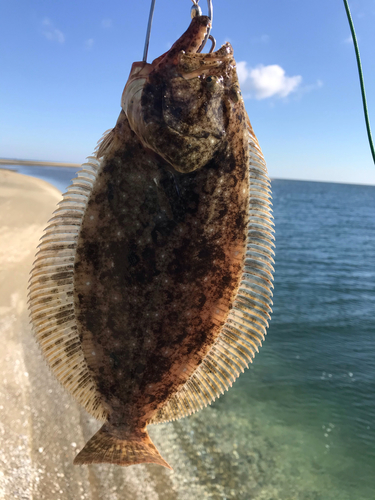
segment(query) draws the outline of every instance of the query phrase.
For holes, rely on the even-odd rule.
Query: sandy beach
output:
[[[0,431],[2,452],[0,458],[0,499],[72,500],[121,499],[159,499],[156,488],[166,490],[161,498],[176,498],[175,493],[170,497],[167,492],[173,490],[172,485],[162,484],[168,473],[160,470],[157,466],[146,466],[124,469],[110,466],[80,467],[72,465],[73,458],[98,426],[64,391],[51,374],[32,336],[27,309],[27,283],[36,248],[47,222],[61,197],[61,193],[44,181],[9,171],[0,171],[0,328],[2,343],[0,354],[1,385],[0,390]]]
[[[0,434],[1,438],[0,473],[0,499],[75,500],[189,500],[193,498],[232,498],[219,494],[220,484],[215,485],[210,476],[215,473],[212,467],[212,459],[206,462],[205,456],[211,446],[216,446],[212,433],[201,433],[208,441],[194,444],[190,438],[195,428],[202,432],[207,415],[201,414],[174,424],[151,426],[150,434],[163,455],[174,466],[174,473],[155,465],[144,465],[125,468],[107,465],[77,467],[72,465],[74,457],[100,425],[87,415],[62,388],[51,374],[32,336],[27,309],[27,283],[36,248],[47,222],[61,197],[60,192],[44,181],[5,170],[0,172],[0,330],[2,341],[0,356],[1,383],[0,390]],[[215,416],[215,410],[208,408],[211,418]],[[196,458],[201,464],[197,467]]]
[[[79,412],[48,372],[47,368],[32,337],[28,319],[27,304],[27,288],[28,276],[34,257],[36,246],[46,224],[61,195],[58,190],[43,181],[6,171],[0,171],[0,327],[2,342],[0,357],[1,376],[0,399],[1,452],[0,465],[0,499],[91,498],[90,496],[81,496],[80,489],[88,489],[88,479],[70,465],[73,440],[81,437],[71,430],[79,427]],[[65,473],[69,473],[69,482],[64,481]]]

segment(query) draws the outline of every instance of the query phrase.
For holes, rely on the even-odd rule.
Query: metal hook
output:
[[[193,4],[194,4],[191,9],[191,18],[193,18],[197,16],[201,16],[202,14],[202,10],[198,4],[198,1],[196,0],[192,0]]]
[[[211,48],[209,52],[210,53],[211,53],[215,50],[216,44],[216,40],[212,35],[208,35],[210,36],[208,37],[212,44]]]
[[[151,30],[152,23],[156,0],[152,0],[151,4],[149,17],[146,36],[145,44],[143,56],[143,62],[147,62],[147,57],[149,45]],[[198,50],[199,54],[203,49],[206,44],[208,39],[210,39],[212,43],[210,54],[214,50],[216,43],[215,39],[210,35],[211,28],[209,28],[200,48]],[[191,10],[191,16],[192,18],[198,15],[202,15],[202,11],[198,4],[199,0],[192,0],[193,4],[194,4]],[[212,28],[213,14],[213,7],[212,0],[207,0],[209,13],[208,16],[211,21],[211,26]]]
[[[211,23],[211,27],[208,31],[202,44],[198,50],[199,54],[203,49],[206,44],[208,39],[210,39],[212,43],[212,46],[210,52],[211,53],[214,49],[216,45],[216,41],[210,34],[211,28],[212,28],[213,16],[213,5],[212,0],[207,0],[208,8],[209,13],[208,14],[209,19],[210,17]],[[198,15],[198,16],[202,15],[202,11],[199,5],[198,4],[199,0],[192,0],[193,4],[194,4],[192,8],[191,9],[191,16],[192,18]]]

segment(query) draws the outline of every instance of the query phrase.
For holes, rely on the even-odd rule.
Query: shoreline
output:
[[[0,165],[13,165],[26,166],[57,167],[74,168],[76,169],[81,167],[81,163],[74,163],[46,161],[28,160],[8,159],[0,158]]]

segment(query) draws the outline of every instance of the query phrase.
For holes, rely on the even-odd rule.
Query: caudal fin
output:
[[[155,463],[166,467],[172,470],[170,466],[162,457],[151,440],[147,432],[138,433],[126,439],[119,439],[110,432],[110,426],[106,423],[101,428],[86,444],[74,460],[75,465],[99,463],[109,463],[123,466],[127,466],[144,463]]]

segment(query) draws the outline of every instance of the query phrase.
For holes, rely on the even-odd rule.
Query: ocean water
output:
[[[234,392],[217,402],[218,407],[238,405],[242,412],[257,419],[259,430],[272,444],[275,471],[280,468],[287,475],[275,498],[294,498],[356,500],[375,500],[375,187],[324,183],[274,180],[272,184],[276,230],[276,265],[273,315],[266,341],[249,371],[241,377]]]
[[[266,340],[250,368],[243,374],[230,390],[210,407],[186,419],[165,425],[165,432],[169,433],[172,427],[184,460],[194,464],[197,482],[205,486],[207,498],[229,500],[375,500],[375,186],[365,186],[281,180],[273,180],[274,215],[276,226],[276,265],[273,314]],[[23,173],[43,178],[62,190],[70,183],[75,170],[53,167],[11,167]],[[188,483],[193,495],[195,485]],[[163,442],[157,444],[163,450]]]
[[[42,166],[12,165],[1,164],[0,169],[5,169],[10,170],[26,175],[42,179],[48,182],[54,186],[61,191],[64,192],[71,181],[76,175],[76,171],[74,168],[68,167]]]

